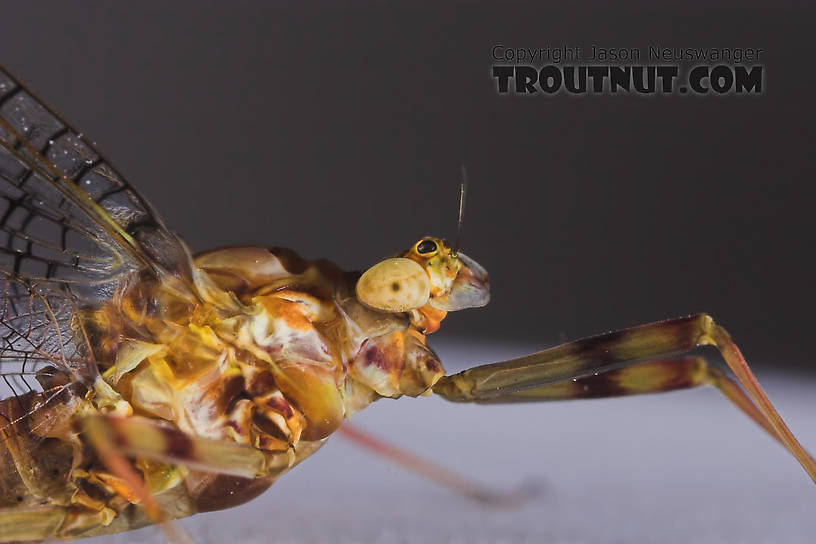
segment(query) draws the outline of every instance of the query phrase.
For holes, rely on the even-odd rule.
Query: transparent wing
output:
[[[68,392],[80,391],[99,375],[82,328],[82,311],[99,306],[136,274],[150,272],[182,289],[189,285],[192,260],[185,245],[169,231],[149,204],[90,142],[7,71],[0,66],[0,343],[0,417],[13,407],[19,423],[39,421],[55,403],[64,403]]]
[[[6,272],[0,272],[0,380],[0,452],[15,450],[19,455],[29,455],[53,426],[69,420],[88,383],[94,380],[97,369],[79,318],[80,309],[67,293],[48,284],[41,286],[30,284]],[[0,462],[0,473],[16,470],[14,463],[5,466]]]
[[[0,67],[0,268],[26,281],[55,283],[90,304],[107,298],[124,277],[136,271],[147,268],[160,275],[168,274],[184,280],[189,279],[191,258],[183,243],[167,229],[152,208],[92,144],[7,72]]]
[[[79,309],[74,301],[64,291],[54,289],[50,286],[40,287],[28,283],[5,272],[0,272],[0,375],[10,393],[17,395],[41,389],[36,384],[43,381],[56,371],[63,373],[66,377],[84,382],[92,381],[96,376],[96,370],[88,344],[79,316]],[[49,376],[44,376],[43,371],[47,367]]]

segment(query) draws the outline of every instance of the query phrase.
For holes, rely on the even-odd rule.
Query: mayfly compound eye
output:
[[[403,312],[423,306],[428,302],[430,295],[430,283],[428,275],[424,268],[413,260],[402,258],[391,258],[380,262],[368,269],[357,282],[356,291],[359,300],[365,305],[375,309],[392,312]]]
[[[422,240],[417,246],[416,251],[421,255],[427,255],[437,251],[437,244],[432,240]]]

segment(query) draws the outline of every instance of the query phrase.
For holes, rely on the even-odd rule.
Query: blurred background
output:
[[[347,268],[363,268],[430,233],[454,237],[460,164],[467,164],[471,181],[463,249],[491,272],[493,298],[489,308],[451,317],[442,333],[550,343],[688,313],[708,311],[731,331],[750,360],[815,369],[810,342],[816,298],[811,261],[816,232],[811,191],[816,172],[812,54],[805,40],[815,11],[725,6],[694,11],[685,5],[570,8],[516,4],[395,7],[365,1],[344,9],[255,2],[132,3],[1,2],[0,59],[90,136],[196,250],[233,243],[292,247],[306,257],[326,257]],[[600,45],[612,47],[752,47],[765,49],[766,90],[762,96],[559,96],[499,97],[491,75],[491,48],[495,46]]]
[[[97,1],[28,3],[0,1],[0,61],[90,136],[195,250],[231,244],[286,245],[308,258],[326,257],[346,268],[364,268],[430,234],[454,237],[461,163],[471,178],[462,248],[490,271],[493,299],[487,308],[450,316],[434,340],[452,369],[500,359],[579,337],[694,312],[709,312],[730,331],[751,363],[770,376],[771,396],[807,440],[813,383],[791,381],[816,370],[812,348],[814,295],[812,261],[816,221],[811,190],[816,172],[811,27],[816,11],[791,4],[762,9],[742,2],[717,2],[696,10],[681,2],[570,7],[517,2],[486,7],[467,2],[396,7],[374,2],[304,7],[292,2],[113,3]],[[425,448],[429,418],[451,426],[435,434],[427,451],[503,484],[540,471],[558,490],[546,505],[550,542],[663,542],[809,541],[814,493],[798,466],[711,391],[639,399],[560,405],[532,429],[530,406],[464,410],[433,401],[424,420],[413,404],[367,421],[402,438],[404,445]],[[491,48],[498,43],[512,47],[581,46],[751,47],[764,49],[765,91],[761,96],[498,96],[491,74]],[[348,541],[404,542],[405,527],[421,528],[414,541],[434,541],[432,528],[443,527],[439,541],[498,542],[541,541],[538,509],[523,518],[479,518],[473,508],[449,523],[403,512],[406,504],[436,504],[418,483],[415,497],[388,510],[403,516],[348,514],[333,530],[350,525]],[[328,491],[286,515],[304,528],[316,516],[327,516],[362,477],[331,487],[333,467],[360,457],[334,445],[334,458],[321,453],[312,472],[287,486],[327,485]],[[450,528],[496,519],[482,538]],[[359,509],[382,506],[381,489],[360,496]],[[329,542],[318,533],[308,538],[293,530],[293,541]],[[772,368],[794,372],[774,383]],[[615,425],[615,437],[591,438]],[[542,466],[541,447],[552,456]]]

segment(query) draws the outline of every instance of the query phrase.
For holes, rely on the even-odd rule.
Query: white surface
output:
[[[517,543],[810,543],[816,539],[816,488],[793,458],[711,387],[694,390],[619,399],[508,406],[473,406],[453,404],[434,398],[382,400],[354,418],[354,424],[496,487],[509,488],[532,476],[546,482],[542,497],[516,511],[489,510],[417,478],[337,437],[265,493],[244,506],[221,512],[199,515],[182,522],[199,543]],[[816,378],[763,372],[758,377],[802,443],[816,451],[816,427],[811,416],[816,410]],[[521,346],[435,344],[450,371],[531,351]],[[149,528],[131,533],[85,541],[94,544],[164,542],[159,530]]]

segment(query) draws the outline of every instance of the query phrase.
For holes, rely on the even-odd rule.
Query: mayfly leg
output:
[[[705,314],[697,314],[617,331],[569,343],[512,360],[480,366],[440,379],[434,387],[434,392],[449,400],[460,402],[493,403],[581,398],[665,391],[707,384],[716,385],[728,398],[788,449],[816,483],[816,461],[801,445],[784,422],[759,384],[740,351],[726,331]],[[663,357],[704,345],[716,346],[745,392],[738,385],[716,369],[712,369],[699,358],[682,358],[648,362],[643,360]]]
[[[136,497],[140,500],[146,514],[154,523],[158,524],[171,544],[193,544],[193,540],[180,525],[166,515],[158,504],[142,478],[136,471],[126,457],[126,451],[121,447],[123,442],[119,436],[113,432],[114,428],[107,423],[109,416],[90,416],[84,419],[82,427],[85,435],[103,463],[113,474],[126,482]]]
[[[345,423],[338,429],[338,433],[357,445],[432,482],[447,488],[481,504],[499,507],[516,507],[536,497],[540,490],[538,485],[522,485],[518,489],[508,492],[488,488],[477,483],[460,474],[410,452],[392,445],[349,423]]]
[[[140,417],[118,417],[106,415],[95,415],[84,418],[82,427],[85,434],[107,467],[130,484],[141,500],[152,520],[161,524],[169,540],[174,544],[192,542],[180,527],[168,520],[130,464],[126,462],[125,456],[129,456],[174,464],[205,472],[251,478],[276,477],[291,468],[322,445],[322,442],[301,442],[297,452],[290,450],[283,452],[265,452],[247,445],[192,436],[172,427],[158,424],[149,419]]]
[[[780,443],[784,446],[782,439],[738,384],[719,369],[708,364],[703,356],[690,356],[646,361],[595,375],[544,385],[481,400],[473,401],[481,404],[539,402],[578,399],[605,398],[674,391],[708,385],[717,387],[736,406]]]
[[[292,452],[265,452],[247,445],[192,436],[174,428],[156,423],[152,420],[140,417],[119,417],[107,415],[93,415],[85,418],[82,423],[83,432],[105,465],[117,476],[127,482],[140,500],[151,520],[162,525],[169,539],[174,543],[191,542],[190,538],[178,527],[170,523],[168,516],[162,511],[143,481],[126,458],[135,457],[177,465],[209,473],[230,475],[246,478],[258,478],[278,475],[294,466],[296,459]],[[308,445],[304,443],[304,450],[308,450]]]
[[[158,424],[149,419],[140,417],[128,417],[124,418],[104,415],[87,416],[83,426],[92,441],[126,455],[186,466],[193,469],[248,478],[255,478],[279,473],[291,465],[292,459],[288,452],[272,453],[263,451],[247,445],[192,436],[174,428]]]

